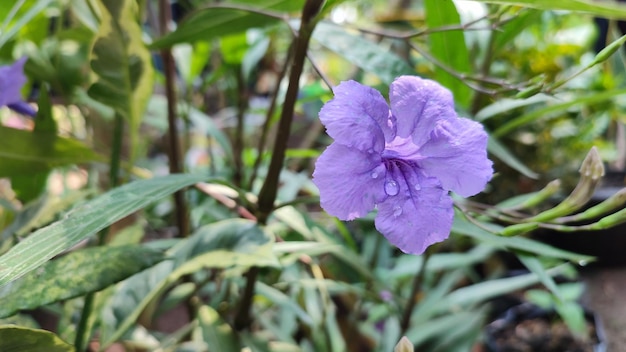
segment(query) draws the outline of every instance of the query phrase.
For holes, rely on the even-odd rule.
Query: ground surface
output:
[[[607,347],[606,352],[626,352],[626,267],[610,267],[606,268],[593,268],[585,269],[582,273],[582,278],[586,285],[586,290],[583,300],[583,304],[595,312],[599,316],[606,335]]]

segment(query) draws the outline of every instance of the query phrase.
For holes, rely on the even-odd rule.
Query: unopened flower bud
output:
[[[394,352],[412,352],[414,351],[414,347],[413,345],[406,336],[403,336],[394,349]]]
[[[575,222],[588,220],[595,219],[603,215],[620,208],[626,203],[626,188],[623,188],[605,200],[598,204],[588,209],[581,213],[570,216],[559,218],[556,222],[560,223]]]
[[[591,198],[604,173],[604,167],[599,154],[596,148],[593,146],[583,161],[579,171],[581,176],[578,183],[575,188],[569,196],[554,208],[545,211],[530,218],[525,219],[526,222],[546,222],[569,214],[583,207]]]

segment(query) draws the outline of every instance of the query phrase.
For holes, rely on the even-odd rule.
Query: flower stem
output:
[[[175,80],[175,62],[170,48],[161,50],[165,81],[165,90],[167,102],[167,109],[169,152],[169,170],[171,174],[182,173],[181,158],[181,148],[176,120],[176,112],[177,104],[174,84]],[[176,218],[180,237],[185,237],[190,233],[188,215],[183,189],[174,193]],[[171,19],[170,3],[166,0],[159,1],[159,23],[163,36],[167,31],[167,26]]]
[[[314,28],[316,23],[314,20],[315,16],[320,10],[323,0],[308,0],[305,4],[302,14],[301,25],[298,35],[294,40],[294,44],[291,49],[293,50],[293,59],[289,78],[289,82],[280,119],[269,168],[267,176],[259,194],[258,209],[258,213],[257,217],[260,223],[264,224],[272,210],[277,193],[280,173],[283,167],[284,160],[296,101],[299,89],[299,82],[308,50],[308,45]]]
[[[410,325],[410,322],[413,311],[418,301],[417,296],[420,293],[424,279],[426,271],[427,264],[433,252],[432,248],[436,247],[431,245],[426,251],[423,256],[423,260],[422,265],[416,276],[414,278],[411,291],[407,305],[404,310],[402,318],[400,325],[400,334],[399,338],[405,335]]]
[[[299,88],[300,78],[306,58],[310,39],[316,23],[315,19],[320,10],[324,0],[306,0],[302,13],[300,30],[291,47],[293,53],[288,86],[275,140],[272,156],[267,176],[259,194],[257,213],[257,223],[264,225],[273,209],[277,193],[280,173],[283,167],[291,125]],[[235,328],[239,330],[247,329],[252,321],[250,316],[255,284],[259,271],[258,267],[252,267],[246,274],[246,286],[235,319]]]

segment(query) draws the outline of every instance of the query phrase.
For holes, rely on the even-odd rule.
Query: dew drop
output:
[[[385,183],[385,192],[390,196],[394,196],[398,194],[399,192],[399,187],[396,181],[394,180],[390,180]]]
[[[417,182],[414,186],[414,188],[416,191],[420,191],[421,189],[421,185],[418,183]]]
[[[401,215],[403,211],[401,207],[399,206],[395,206],[393,209],[393,214],[396,218],[397,217]]]
[[[379,174],[375,171],[374,170],[371,174],[371,178],[373,179],[377,179],[379,176]]]

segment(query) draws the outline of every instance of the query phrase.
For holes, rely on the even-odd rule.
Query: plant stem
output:
[[[417,296],[421,290],[422,285],[426,271],[427,264],[432,254],[433,245],[426,250],[423,256],[423,262],[421,267],[418,273],[414,278],[411,291],[407,305],[405,308],[400,325],[400,334],[399,338],[405,335],[410,325],[410,322],[413,311],[418,301]]]
[[[324,0],[307,0],[302,11],[301,24],[299,32],[292,45],[293,55],[287,91],[274,144],[273,152],[267,176],[259,194],[257,214],[258,223],[264,225],[273,209],[278,189],[279,178],[283,165],[295,106],[299,89],[300,78],[306,58],[310,39],[316,23],[315,19],[320,10]],[[254,291],[255,282],[259,271],[258,267],[251,267],[246,276],[246,286],[235,319],[235,328],[239,330],[247,329],[252,321],[250,315]]]
[[[247,92],[241,66],[235,68],[236,72],[237,98],[238,102],[237,111],[237,123],[235,132],[233,149],[234,165],[235,168],[233,176],[233,182],[235,186],[242,187],[243,177],[243,170],[244,166],[243,163],[244,141],[244,116],[246,108],[248,104],[247,97]]]
[[[277,193],[280,173],[282,169],[295,106],[299,89],[299,82],[306,57],[309,43],[314,27],[316,23],[313,19],[321,7],[323,0],[308,0],[305,4],[301,21],[301,26],[298,35],[294,40],[293,50],[293,59],[289,78],[289,82],[282,111],[269,168],[265,181],[259,194],[258,209],[258,213],[257,217],[260,223],[265,223],[272,210]]]
[[[180,143],[177,122],[176,109],[177,105],[175,89],[175,63],[170,48],[161,49],[165,81],[165,91],[167,102],[167,109],[169,152],[169,170],[171,174],[182,173]],[[187,207],[185,200],[184,189],[174,193],[176,218],[180,237],[184,237],[188,236],[190,232]],[[171,14],[170,5],[168,0],[161,0],[159,3],[159,19],[162,35],[166,34],[168,24],[171,20]]]

